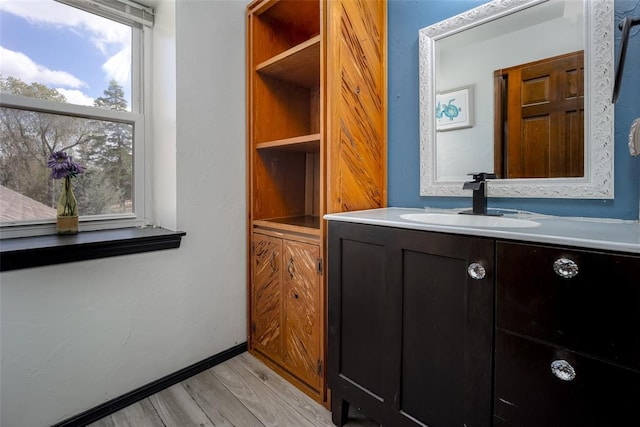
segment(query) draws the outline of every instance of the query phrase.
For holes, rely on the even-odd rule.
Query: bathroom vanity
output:
[[[617,426],[638,423],[637,405],[640,400],[640,287],[640,226],[638,222],[608,221],[532,216],[474,223],[473,217],[453,226],[458,217],[470,217],[453,213],[424,217],[425,210],[390,208],[324,216],[329,220],[328,249],[328,380],[332,395],[333,422],[337,425],[345,424],[349,405],[354,405],[371,418],[387,426]]]

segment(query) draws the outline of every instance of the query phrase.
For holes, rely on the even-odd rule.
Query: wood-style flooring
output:
[[[333,426],[330,412],[280,377],[258,360],[246,352],[121,410],[90,425],[90,427],[192,427],[228,426],[247,427],[302,427],[311,426],[326,427]],[[348,427],[370,427],[378,425],[367,419],[356,411],[351,411]]]

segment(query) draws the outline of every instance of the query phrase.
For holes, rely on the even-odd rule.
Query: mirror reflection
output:
[[[420,194],[424,196],[470,196],[461,186],[470,173],[488,172],[498,174],[501,179],[493,179],[487,189],[489,197],[523,197],[613,199],[613,106],[610,101],[613,82],[613,24],[614,0],[493,0],[468,11],[419,30],[420,132]]]
[[[517,12],[439,39],[435,43],[435,87],[437,99],[443,97],[449,110],[461,107],[457,117],[445,117],[445,122],[454,123],[464,113],[474,118],[470,126],[447,129],[436,123],[437,180],[464,181],[468,172],[479,171],[494,172],[500,178],[584,177],[584,81],[583,76],[584,23],[582,2],[574,0],[551,0]],[[466,100],[456,89],[471,87],[472,102],[465,113],[462,103]],[[449,94],[457,94],[455,101]]]
[[[499,70],[494,73],[494,162],[495,174],[500,178],[551,178],[584,176],[584,54],[582,50]]]

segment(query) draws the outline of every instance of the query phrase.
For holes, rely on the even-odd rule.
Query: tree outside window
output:
[[[46,164],[51,152],[64,151],[86,167],[86,173],[74,180],[74,191],[77,196],[80,216],[126,213],[132,212],[132,186],[133,130],[131,124],[74,117],[3,107],[0,111],[0,185],[42,204],[55,208],[60,190],[49,177]],[[28,84],[14,77],[0,78],[0,90],[4,93],[35,97],[64,103],[64,95],[39,83]],[[117,111],[127,111],[127,104],[122,87],[113,79],[102,97],[96,98],[94,106]],[[3,220],[19,220],[42,219],[25,208],[22,218],[3,218]]]

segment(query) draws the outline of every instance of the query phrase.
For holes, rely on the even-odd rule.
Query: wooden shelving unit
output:
[[[326,230],[323,215],[331,212],[382,207],[386,203],[386,2],[382,0],[355,2],[348,0],[255,0],[247,6],[247,159],[248,163],[249,319],[248,339],[250,351],[306,393],[321,402],[326,401],[325,343],[326,338],[325,323],[326,281],[322,264],[326,256]]]

